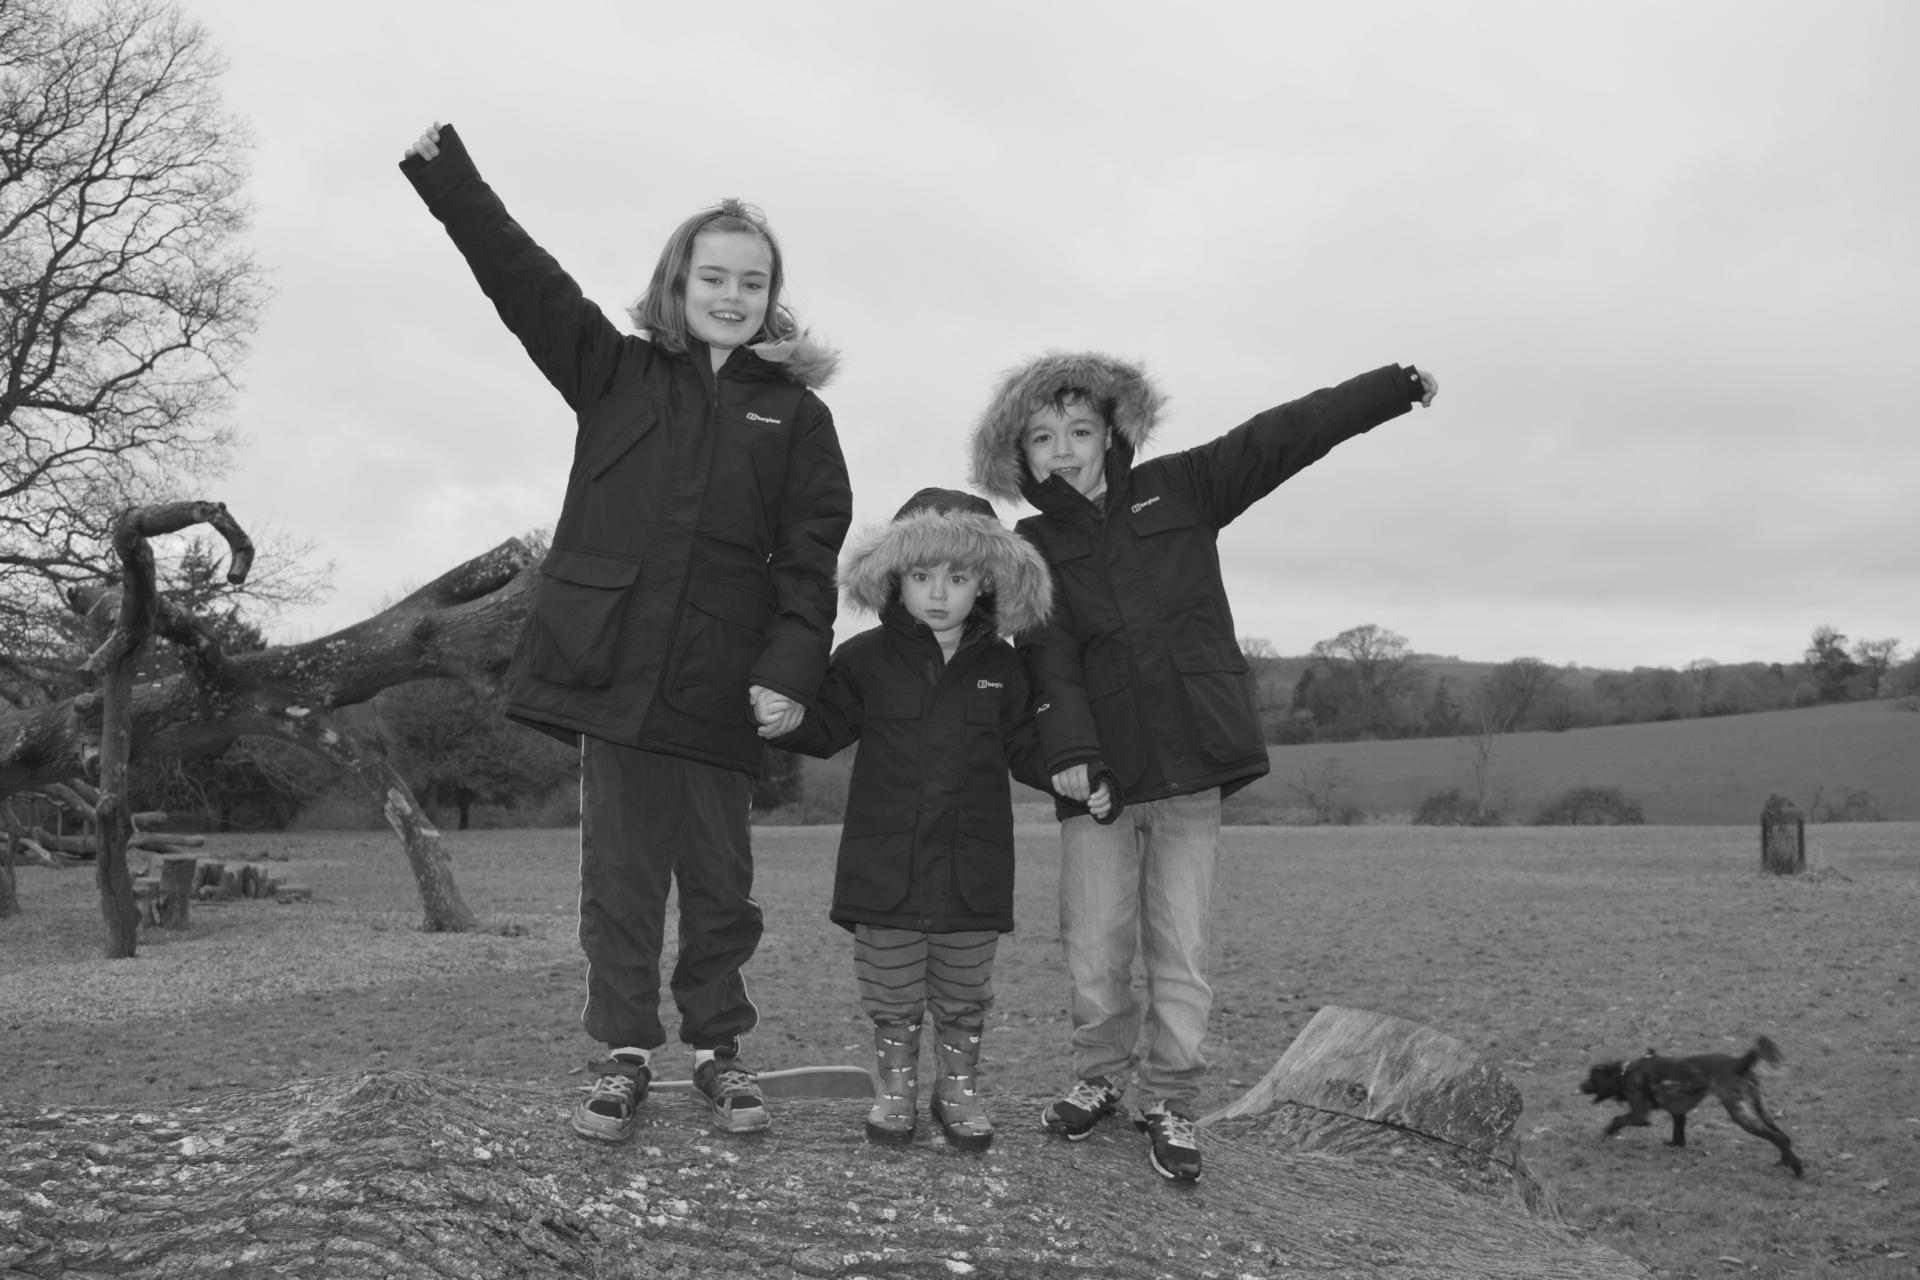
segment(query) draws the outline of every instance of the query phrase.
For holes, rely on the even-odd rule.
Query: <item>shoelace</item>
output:
[[[589,1104],[604,1101],[613,1101],[623,1108],[631,1104],[637,1093],[637,1083],[632,1077],[622,1074],[607,1074],[597,1077],[589,1093]]]
[[[1149,1115],[1149,1122],[1167,1145],[1188,1148],[1197,1148],[1195,1121],[1171,1112],[1162,1112]]]
[[[1062,1102],[1088,1112],[1098,1110],[1111,1096],[1108,1088],[1087,1080],[1079,1080],[1070,1088]]]

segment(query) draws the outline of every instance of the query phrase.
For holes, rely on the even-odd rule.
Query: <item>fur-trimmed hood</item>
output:
[[[1045,622],[1052,608],[1052,581],[1046,563],[1036,549],[997,518],[991,505],[977,496],[949,489],[927,488],[914,495],[889,523],[864,530],[848,541],[840,572],[840,585],[848,604],[879,615],[898,595],[899,573],[911,567],[946,563],[976,567],[986,580],[975,605],[1002,633],[1017,634]]]
[[[828,384],[837,373],[841,357],[840,351],[823,340],[815,337],[810,330],[803,330],[793,337],[780,341],[755,344],[749,347],[752,352],[778,369],[788,380],[816,391]]]
[[[998,499],[1010,501],[1022,498],[1030,481],[1021,445],[1022,433],[1033,412],[1052,405],[1061,392],[1074,388],[1086,394],[1107,418],[1115,434],[1136,454],[1145,446],[1158,423],[1165,398],[1143,365],[1095,352],[1054,352],[1034,358],[1003,374],[988,405],[976,423],[971,444],[971,481],[976,487]]]

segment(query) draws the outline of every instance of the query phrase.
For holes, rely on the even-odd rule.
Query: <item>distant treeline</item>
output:
[[[1553,665],[1529,656],[1496,663],[1476,663],[1415,653],[1403,636],[1368,623],[1319,642],[1307,656],[1281,657],[1263,640],[1243,637],[1241,644],[1256,678],[1258,709],[1267,741],[1277,744],[1465,736],[1538,730],[1558,730],[1739,714],[1890,697],[1920,696],[1920,653],[1904,657],[1896,639],[1851,641],[1830,626],[1817,627],[1801,660],[1792,662],[1724,664],[1701,658],[1682,668],[1642,667],[1621,671]]]

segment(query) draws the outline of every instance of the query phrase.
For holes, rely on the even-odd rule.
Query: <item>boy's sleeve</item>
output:
[[[859,738],[863,720],[863,701],[856,669],[845,645],[835,653],[814,704],[808,710],[799,727],[791,733],[769,739],[769,746],[820,758],[830,758]]]
[[[1189,487],[1214,528],[1223,527],[1291,476],[1325,456],[1337,444],[1407,412],[1424,392],[1410,366],[1389,365],[1263,412],[1215,440],[1171,456],[1163,463],[1182,469]]]
[[[569,274],[522,229],[479,173],[456,130],[449,124],[440,127],[439,153],[431,162],[411,153],[399,163],[401,169],[462,254],[487,297],[548,380],[577,413],[609,383],[617,367],[623,339],[619,331],[583,293]]]
[[[816,397],[808,396],[791,450],[769,567],[775,591],[775,612],[749,681],[804,703],[812,703],[824,675],[837,607],[835,579],[839,553],[851,522],[851,494],[847,472],[830,411]]]

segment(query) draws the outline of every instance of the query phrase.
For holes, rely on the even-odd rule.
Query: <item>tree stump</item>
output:
[[[1764,872],[1779,875],[1792,875],[1804,872],[1806,868],[1805,839],[1805,817],[1801,810],[1777,795],[1770,798],[1762,813],[1761,822],[1761,844],[1762,868]]]
[[[159,882],[151,900],[154,920],[159,927],[172,930],[183,930],[189,928],[190,906],[196,884],[198,859],[194,855],[182,854],[160,855],[156,860]]]

